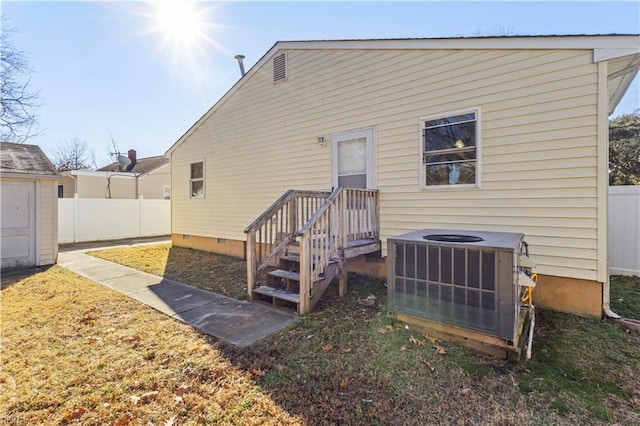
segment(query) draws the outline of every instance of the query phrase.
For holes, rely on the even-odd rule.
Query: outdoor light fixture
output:
[[[324,136],[318,136],[317,139],[318,144],[322,147],[323,147],[327,144],[326,143]]]

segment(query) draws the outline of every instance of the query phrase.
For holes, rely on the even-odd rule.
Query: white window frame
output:
[[[206,184],[205,185],[206,179],[206,164],[204,159],[199,161],[189,162],[189,174],[188,189],[189,199],[198,199],[205,198]],[[202,163],[202,178],[192,178],[191,173],[192,165]],[[192,183],[198,181],[202,181],[202,196],[194,196],[192,189]]]
[[[333,187],[338,187],[338,143],[354,139],[366,138],[367,162],[367,176],[366,189],[376,189],[376,171],[377,167],[376,150],[376,126],[368,126],[368,127],[339,132],[332,135],[332,183]]]
[[[423,117],[419,119],[419,135],[420,153],[419,160],[420,180],[419,185],[422,190],[441,190],[462,189],[481,188],[482,164],[482,133],[481,129],[482,119],[482,111],[480,106],[466,109],[446,112],[439,114]],[[460,115],[468,114],[471,113],[476,113],[476,136],[476,160],[475,183],[469,184],[426,185],[426,173],[424,161],[425,148],[424,144],[423,133],[425,122],[438,119]]]

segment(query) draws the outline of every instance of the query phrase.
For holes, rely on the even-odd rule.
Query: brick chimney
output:
[[[131,161],[130,165],[128,166],[126,171],[129,172],[132,170],[135,165],[137,161],[136,152],[136,150],[132,149],[131,148],[128,152],[128,157]]]

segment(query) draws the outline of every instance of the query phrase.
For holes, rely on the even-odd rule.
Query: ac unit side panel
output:
[[[497,282],[499,311],[500,319],[499,331],[498,336],[508,340],[513,339],[514,333],[514,328],[515,316],[514,305],[516,307],[514,277],[514,253],[502,250],[497,252],[498,256],[499,268],[496,277]]]

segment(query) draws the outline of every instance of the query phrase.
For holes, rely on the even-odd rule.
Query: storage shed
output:
[[[0,250],[1,268],[29,267],[55,264],[58,255],[57,221],[57,182],[60,176],[56,169],[38,145],[19,144],[3,142],[0,148],[1,155],[0,176],[1,212],[1,246]]]

